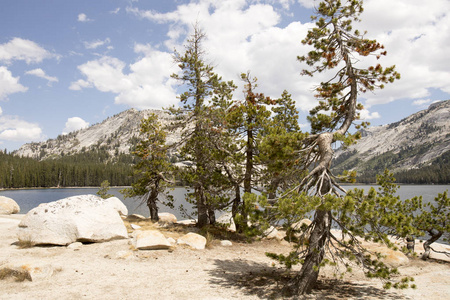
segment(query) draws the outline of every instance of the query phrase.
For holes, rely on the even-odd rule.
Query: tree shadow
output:
[[[238,288],[246,295],[251,295],[259,297],[261,299],[319,299],[330,300],[355,299],[407,299],[397,293],[368,285],[333,279],[323,279],[319,280],[316,287],[311,294],[302,297],[296,296],[290,296],[285,293],[289,290],[285,288],[291,281],[296,273],[288,273],[285,269],[267,266],[267,264],[245,261],[240,259],[230,260],[224,260],[216,259],[214,264],[218,267],[208,272],[210,276],[209,282],[214,285],[218,285],[225,288]]]

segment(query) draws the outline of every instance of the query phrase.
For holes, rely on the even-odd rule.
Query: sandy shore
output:
[[[0,268],[19,268],[31,270],[37,275],[33,281],[16,282],[13,278],[0,281],[0,299],[266,299],[281,298],[282,278],[286,279],[286,275],[281,267],[265,256],[265,252],[287,253],[291,250],[289,244],[276,241],[263,241],[250,244],[235,242],[228,248],[215,241],[210,249],[202,250],[194,250],[181,246],[175,247],[173,251],[161,250],[133,251],[127,240],[118,240],[104,243],[84,244],[77,251],[66,247],[37,247],[21,249],[16,245],[15,232],[21,216],[12,216],[0,216]],[[339,281],[332,278],[330,270],[323,270],[320,280],[320,289],[304,299],[450,299],[450,263],[426,262],[416,259],[400,269],[401,274],[414,276],[417,286],[416,290],[383,290],[381,281],[366,279],[359,270]]]

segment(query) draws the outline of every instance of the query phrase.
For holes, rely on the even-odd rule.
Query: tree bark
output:
[[[314,226],[309,241],[309,248],[303,265],[298,275],[294,279],[293,285],[289,287],[288,293],[294,295],[301,295],[310,293],[316,284],[318,277],[321,263],[325,254],[325,245],[329,237],[330,221],[329,216],[330,212],[323,210],[317,210],[314,220]]]
[[[158,193],[157,188],[155,189],[156,188],[152,189],[149,196],[147,200],[147,205],[150,211],[150,217],[153,222],[155,222],[159,221],[158,212],[157,201]]]
[[[427,232],[432,236],[423,244],[424,251],[423,255],[421,257],[422,260],[426,260],[429,258],[431,250],[431,244],[438,240],[443,234],[443,232],[441,231],[431,230]]]

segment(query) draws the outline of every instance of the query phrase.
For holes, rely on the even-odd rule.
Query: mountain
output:
[[[420,111],[395,123],[361,130],[362,138],[355,144],[345,149],[336,150],[333,168],[336,173],[346,169],[356,169],[362,178],[370,176],[372,183],[376,174],[381,172],[386,168],[398,174],[417,174],[431,171],[440,172],[435,176],[440,176],[444,173],[449,174],[446,167],[449,163],[450,153],[450,100],[433,103],[425,110]]]
[[[44,142],[23,144],[14,154],[20,156],[43,160],[82,153],[93,150],[97,151],[100,150],[106,151],[112,157],[121,154],[130,154],[130,149],[138,142],[140,121],[152,113],[157,115],[161,123],[166,124],[170,122],[172,117],[161,110],[145,110],[139,111],[135,109],[129,109],[111,117],[98,124],[64,135],[60,135],[55,139],[50,139]],[[179,133],[175,132],[168,135],[167,140],[170,143],[179,139]]]

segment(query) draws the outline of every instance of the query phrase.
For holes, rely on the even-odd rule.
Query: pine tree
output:
[[[168,153],[168,147],[166,144],[166,132],[162,127],[154,113],[148,117],[143,119],[140,126],[140,141],[136,146],[136,150],[132,153],[139,159],[135,167],[135,176],[136,180],[129,189],[125,189],[121,191],[126,197],[133,197],[140,196],[149,208],[151,221],[159,221],[158,212],[158,206],[159,196],[163,196],[166,200],[163,204],[173,207],[173,197],[167,193],[167,188],[171,186],[176,182],[171,178],[174,171],[174,166],[169,162]]]

